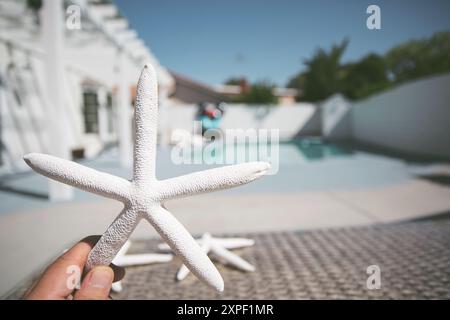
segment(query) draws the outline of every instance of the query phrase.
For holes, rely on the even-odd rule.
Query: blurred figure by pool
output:
[[[204,102],[200,102],[198,105],[198,108],[196,116],[196,120],[201,122],[202,135],[204,135],[207,130],[212,129],[219,129],[224,113],[225,106],[224,103],[217,103],[216,105]]]

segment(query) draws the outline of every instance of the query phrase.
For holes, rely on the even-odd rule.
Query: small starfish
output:
[[[244,247],[253,246],[255,242],[251,239],[241,238],[216,238],[207,233],[205,233],[201,238],[197,240],[200,246],[207,255],[211,252],[229,264],[234,266],[239,269],[246,271],[253,272],[256,268],[237,255],[227,249],[235,249]],[[189,273],[189,269],[183,264],[179,270],[176,277],[180,281],[186,278]],[[170,247],[163,243],[157,246],[159,249],[165,251],[170,250]]]
[[[146,265],[156,263],[162,263],[171,261],[173,257],[171,254],[159,254],[153,253],[141,254],[137,254],[125,255],[131,246],[131,241],[127,240],[119,251],[116,256],[113,260],[112,263],[118,266],[125,267],[136,265]],[[121,280],[117,282],[113,283],[112,287],[113,291],[117,292],[121,292],[123,288]]]
[[[35,171],[54,180],[109,198],[120,201],[124,204],[124,208],[100,239],[88,256],[87,268],[89,269],[96,265],[109,265],[141,219],[146,219],[192,272],[200,279],[219,291],[223,291],[224,286],[222,277],[208,257],[180,222],[164,208],[163,203],[168,200],[232,187],[248,183],[264,175],[270,169],[270,164],[265,162],[251,162],[211,169],[164,180],[157,180],[155,174],[158,107],[157,79],[152,65],[145,65],[138,82],[135,109],[135,136],[133,170],[133,180],[129,181],[119,177],[83,166],[74,162],[43,154],[32,153],[24,156],[25,162]]]
[[[118,266],[125,267],[136,265],[143,265],[162,262],[167,262],[171,261],[173,257],[172,254],[144,253],[146,254],[136,254],[126,255],[127,252],[131,246],[131,241],[128,240],[122,247],[119,251],[116,256],[113,260],[112,263]]]

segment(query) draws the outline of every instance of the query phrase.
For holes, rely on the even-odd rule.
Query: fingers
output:
[[[88,272],[81,285],[81,288],[75,293],[74,298],[77,300],[105,300],[109,298],[109,294],[114,278],[114,273],[111,267],[105,266],[96,266]]]
[[[25,296],[26,299],[39,300],[53,300],[66,299],[73,292],[81,277],[89,253],[100,237],[101,236],[89,236],[79,242],[61,256],[45,270],[39,281],[31,289]],[[124,275],[124,269],[113,265],[111,267],[114,271],[115,282],[122,279]]]
[[[109,266],[111,267],[114,273],[114,278],[113,282],[115,282],[119,281],[123,279],[125,275],[125,268],[116,265],[112,263]],[[100,235],[95,235],[93,236],[89,236],[82,240],[90,244],[91,250],[95,246],[101,237]]]
[[[74,288],[72,284],[77,283],[76,278],[81,276],[81,273],[86,262],[88,254],[92,248],[91,243],[99,239],[92,236],[82,240],[66,252],[47,268],[41,278],[31,291],[26,297],[28,299],[37,299],[41,300],[50,299],[64,299],[72,292]]]
[[[114,278],[113,282],[115,282],[119,281],[123,279],[125,275],[125,268],[116,265],[111,263],[110,266],[112,269],[114,274]]]

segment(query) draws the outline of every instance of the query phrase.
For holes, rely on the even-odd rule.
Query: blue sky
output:
[[[344,57],[344,61],[356,60],[369,52],[384,53],[395,44],[414,38],[426,37],[439,30],[450,30],[450,0],[430,0],[426,1],[404,0],[379,1],[373,0],[296,0],[228,0],[224,1],[212,0],[114,0],[120,9],[163,65],[172,70],[210,84],[220,83],[232,76],[245,76],[252,81],[259,80],[268,80],[280,85],[285,85],[288,79],[303,68],[303,60],[310,57],[318,47],[329,48],[333,43],[340,42],[345,36],[351,40]],[[366,8],[371,4],[378,4],[381,9],[381,30],[367,30],[366,25]]]

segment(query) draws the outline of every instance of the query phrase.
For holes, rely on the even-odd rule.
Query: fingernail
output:
[[[92,270],[92,274],[89,282],[89,286],[95,288],[110,288],[112,283],[113,277],[113,272],[107,267],[97,267]]]

